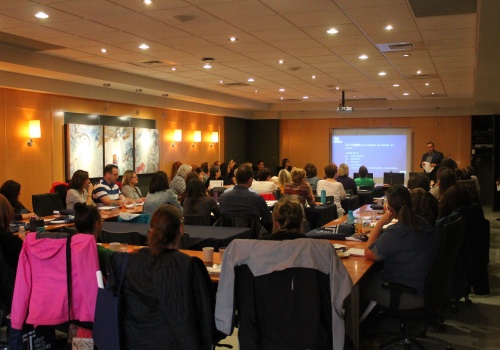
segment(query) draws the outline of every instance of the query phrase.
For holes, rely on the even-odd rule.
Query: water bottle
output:
[[[353,211],[351,210],[348,211],[347,224],[349,225],[353,225],[354,223],[354,218]]]
[[[321,198],[320,200],[322,205],[326,204],[326,191],[327,190],[323,189],[321,191]]]

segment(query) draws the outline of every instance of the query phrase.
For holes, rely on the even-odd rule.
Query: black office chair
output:
[[[190,215],[184,215],[183,220],[183,224],[185,225],[204,226],[210,226],[210,221],[202,214],[192,214]]]
[[[43,194],[36,194],[32,195],[32,204],[35,215],[36,214],[39,216],[46,216],[53,215],[53,211],[58,211],[64,209],[63,205],[62,205],[60,197],[58,193],[47,193]]]
[[[326,200],[325,204],[328,205],[330,205],[334,203],[334,196],[326,196]],[[317,203],[321,202],[321,196],[315,196],[315,200]]]
[[[220,216],[217,220],[212,226],[233,227],[246,227],[252,229],[252,239],[259,239],[263,236],[268,234],[267,230],[263,227],[261,223],[259,218],[250,216]]]
[[[100,238],[103,243],[107,243],[116,242],[125,243],[133,245],[145,245],[146,238],[137,232],[113,232],[102,230]]]
[[[381,348],[390,347],[396,343],[401,342],[406,350],[410,350],[412,345],[416,345],[419,349],[425,349],[419,341],[443,344],[441,340],[425,336],[429,325],[441,331],[447,330],[444,324],[443,307],[448,299],[448,293],[453,266],[461,246],[464,235],[464,223],[461,217],[457,212],[447,217],[439,220],[436,224],[437,234],[439,234],[440,242],[438,253],[427,276],[424,291],[424,307],[415,309],[400,310],[400,300],[403,293],[417,294],[414,289],[400,284],[384,283],[383,288],[390,289],[391,294],[390,307],[384,311],[393,316],[400,318],[400,334],[398,338],[386,344],[382,344]],[[417,336],[411,333],[412,325],[415,321],[424,326]]]

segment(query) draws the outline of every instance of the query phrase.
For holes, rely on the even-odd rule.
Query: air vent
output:
[[[238,82],[234,83],[228,83],[224,84],[224,86],[231,87],[245,87],[250,86],[249,84]]]
[[[436,74],[413,74],[415,75],[405,76],[406,79],[437,79],[440,77]]]
[[[280,99],[277,101],[284,102],[300,102],[304,101],[300,99],[289,98],[287,99]]]
[[[150,61],[142,61],[141,64],[146,65],[163,65],[163,62],[156,60],[152,60]]]
[[[180,22],[185,23],[190,21],[194,19],[194,17],[189,15],[175,15],[171,17],[171,18]]]
[[[382,52],[386,52],[403,51],[413,50],[414,48],[413,44],[408,42],[402,42],[398,43],[377,44],[376,43],[377,48]]]
[[[290,66],[292,67],[288,67],[287,69],[295,72],[296,71],[300,70],[302,67],[300,66]]]
[[[427,95],[422,95],[422,97],[427,98],[447,98],[447,95],[445,94],[429,94]]]

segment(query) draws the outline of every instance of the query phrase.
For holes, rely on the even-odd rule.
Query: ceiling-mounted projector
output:
[[[337,107],[337,112],[353,112],[353,107],[342,106],[338,106],[340,107]]]
[[[353,107],[351,107],[345,106],[345,92],[346,91],[342,90],[342,102],[337,108],[337,112],[352,112],[354,111]]]

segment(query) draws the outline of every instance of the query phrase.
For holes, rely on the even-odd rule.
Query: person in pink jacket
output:
[[[57,325],[68,321],[68,306],[66,268],[66,238],[44,238],[36,239],[36,233],[29,233],[24,241],[19,259],[13,298],[11,316],[11,324],[14,329],[21,330],[24,323],[35,325]],[[91,235],[85,234],[75,234],[71,240],[72,291],[71,320],[78,320],[84,322],[93,322],[98,288],[96,274],[99,268],[95,238]]]

